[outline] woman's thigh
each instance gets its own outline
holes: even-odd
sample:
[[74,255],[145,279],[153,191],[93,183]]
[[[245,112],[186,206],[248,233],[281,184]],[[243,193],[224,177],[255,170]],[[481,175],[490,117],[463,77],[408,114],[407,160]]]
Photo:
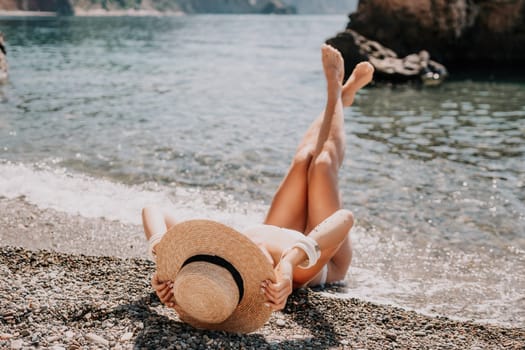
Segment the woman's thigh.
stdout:
[[288,172],[276,192],[264,223],[270,225],[292,229],[301,232],[305,232],[307,219],[308,197],[308,178],[307,180],[308,169],[311,159],[311,155],[310,151],[304,148],[297,153]]

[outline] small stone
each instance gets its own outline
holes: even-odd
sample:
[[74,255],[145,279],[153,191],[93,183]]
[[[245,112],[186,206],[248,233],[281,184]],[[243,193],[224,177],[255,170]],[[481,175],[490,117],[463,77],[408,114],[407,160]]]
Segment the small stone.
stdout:
[[8,333],[0,333],[0,340],[5,340],[9,339],[13,337],[13,335]]
[[277,319],[275,323],[276,323],[276,325],[280,327],[284,327],[286,324],[286,322],[285,321],[281,319]]
[[128,341],[133,337],[133,333],[131,332],[126,332],[128,333],[124,333],[120,338],[120,341]]
[[51,350],[67,350],[63,347],[58,345],[54,345],[49,348]]
[[70,339],[74,337],[75,333],[71,331],[66,331],[64,335],[65,335],[66,338]]
[[415,334],[413,335],[420,337],[426,336],[426,332],[422,331],[417,331],[413,333]]
[[85,337],[86,339],[96,344],[104,345],[105,346],[109,346],[109,341],[105,339],[104,338],[92,333],[89,333],[85,335]]
[[23,346],[23,340],[21,339],[16,339],[18,340],[13,340],[11,343],[11,349],[21,349]]
[[39,333],[34,333],[36,334],[33,334],[31,338],[31,343],[32,341],[33,345],[35,345],[39,343],[41,336]]
[[61,339],[61,337],[57,335],[53,336],[51,336],[46,339],[48,343],[51,343],[56,341],[60,339]]
[[391,332],[386,332],[385,335],[387,339],[394,341],[397,339],[397,335],[395,333]]

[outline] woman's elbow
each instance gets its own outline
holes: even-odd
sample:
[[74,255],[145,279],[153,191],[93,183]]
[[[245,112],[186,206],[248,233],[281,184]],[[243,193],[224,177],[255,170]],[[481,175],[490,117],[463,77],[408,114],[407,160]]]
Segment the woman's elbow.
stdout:
[[337,217],[340,221],[340,223],[345,229],[347,233],[350,231],[354,224],[354,217],[352,212],[348,210],[344,209],[341,209],[336,212]]

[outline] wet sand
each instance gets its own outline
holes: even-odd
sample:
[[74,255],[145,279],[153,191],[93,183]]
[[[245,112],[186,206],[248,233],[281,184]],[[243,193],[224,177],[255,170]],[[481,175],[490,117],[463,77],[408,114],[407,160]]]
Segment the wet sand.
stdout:
[[330,348],[355,349],[525,349],[525,329],[512,328],[456,321],[441,317],[431,317],[394,307],[378,305],[355,299],[342,299],[331,296],[339,289],[335,285],[323,291],[307,289],[298,290],[290,298],[285,310],[273,314],[269,322],[258,331],[247,335],[239,335],[197,330],[180,322],[175,313],[160,305],[148,282],[155,266],[146,259],[141,227],[102,219],[90,219],[58,212],[50,209],[42,210],[26,202],[22,198],[12,199],[0,198],[0,325],[0,348],[15,349],[34,348],[67,349],[132,349],[152,348],[175,349],[219,349],[223,348],[270,349],[326,349]]

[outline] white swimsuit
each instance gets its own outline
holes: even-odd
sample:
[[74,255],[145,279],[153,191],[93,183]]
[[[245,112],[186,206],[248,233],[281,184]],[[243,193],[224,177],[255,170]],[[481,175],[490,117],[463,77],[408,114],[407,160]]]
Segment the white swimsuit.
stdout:
[[[260,224],[241,231],[256,243],[264,242],[268,242],[268,236],[273,236],[275,239],[280,241],[285,246],[290,246],[300,239],[305,236],[301,232],[294,230],[280,227],[272,225]],[[316,277],[320,275],[319,282],[314,284],[310,281],[303,286],[318,286],[316,285],[325,286],[328,274],[328,265],[324,265],[322,269],[319,272],[312,280],[316,280]]]

